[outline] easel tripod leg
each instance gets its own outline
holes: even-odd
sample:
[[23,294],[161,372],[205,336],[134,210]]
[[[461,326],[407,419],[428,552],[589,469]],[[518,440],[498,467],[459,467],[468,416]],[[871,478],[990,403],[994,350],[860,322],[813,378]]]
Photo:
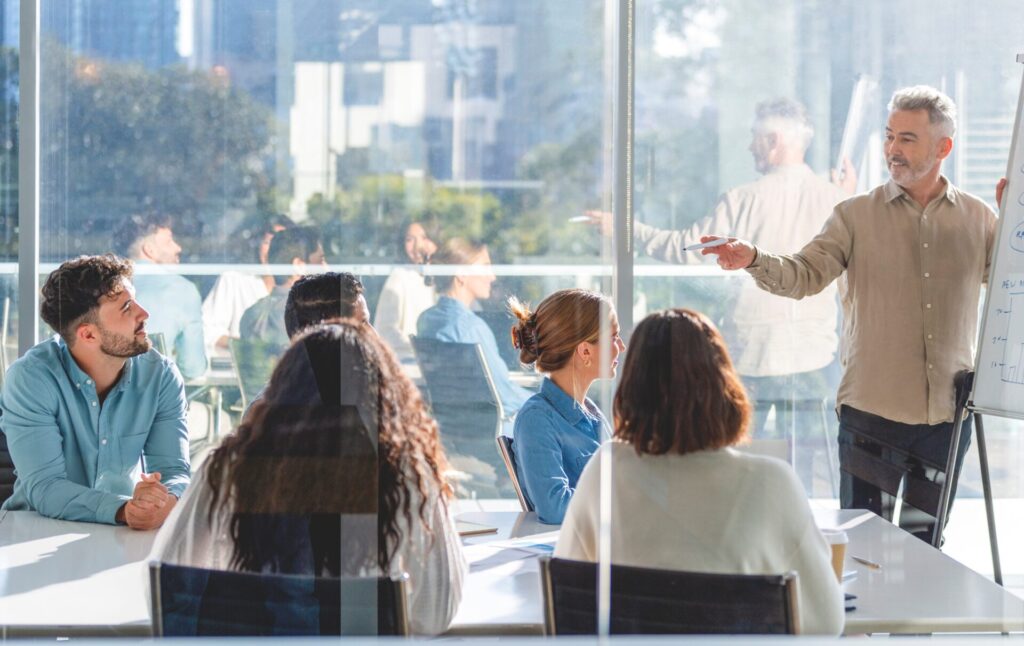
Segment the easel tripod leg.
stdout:
[[975,412],[974,417],[983,489],[986,511],[994,577],[995,582],[999,585],[1003,584],[995,522],[994,505],[991,486],[986,444],[981,413]]

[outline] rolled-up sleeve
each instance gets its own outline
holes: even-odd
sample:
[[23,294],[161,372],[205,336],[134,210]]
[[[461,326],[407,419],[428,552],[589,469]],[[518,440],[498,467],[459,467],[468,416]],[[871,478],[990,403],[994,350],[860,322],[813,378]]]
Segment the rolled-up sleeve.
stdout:
[[819,293],[841,274],[848,265],[853,245],[853,233],[842,210],[838,206],[819,234],[794,255],[776,255],[760,249],[754,262],[747,270],[760,288],[777,295],[799,299]]
[[9,370],[0,399],[2,403],[2,427],[7,439],[10,453],[27,502],[42,515],[58,519],[114,524],[116,512],[129,497],[103,492],[68,480],[63,448],[64,440],[57,422],[58,394],[46,371],[32,365],[15,363]]
[[182,377],[172,365],[161,378],[156,413],[144,446],[143,453],[147,472],[159,472],[163,483],[171,493],[180,499],[188,485],[190,480],[190,465],[187,420],[187,402]]

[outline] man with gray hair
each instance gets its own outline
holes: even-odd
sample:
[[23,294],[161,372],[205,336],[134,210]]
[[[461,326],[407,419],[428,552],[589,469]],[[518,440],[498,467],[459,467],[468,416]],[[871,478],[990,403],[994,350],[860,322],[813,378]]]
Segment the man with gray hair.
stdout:
[[[837,205],[820,234],[791,256],[772,253],[739,238],[703,252],[717,255],[719,264],[726,269],[746,269],[765,291],[797,299],[819,293],[837,279],[844,311],[842,364],[845,368],[837,396],[840,446],[855,445],[895,464],[936,479],[945,468],[954,422],[954,375],[971,367],[981,285],[989,274],[997,216],[981,199],[957,189],[941,173],[941,163],[952,151],[956,117],[955,105],[947,96],[932,87],[918,86],[898,90],[891,99],[884,150],[891,178],[886,184]],[[877,487],[842,473],[841,507],[887,511],[889,500]],[[903,514],[901,525],[929,541],[934,523],[932,516]],[[965,424],[958,461],[949,477],[954,490],[971,429]]]
[[[663,230],[638,222],[633,225],[638,247],[656,259],[679,264],[702,263],[711,259],[685,250],[686,246],[700,242],[701,235],[722,232],[791,254],[820,231],[833,207],[850,192],[816,175],[804,160],[814,131],[803,105],[789,98],[777,98],[757,104],[749,149],[761,178],[723,193],[711,214],[682,231]],[[839,378],[835,357],[838,345],[836,290],[830,286],[817,295],[800,301],[783,301],[759,289],[751,279],[741,285],[731,317],[722,323],[737,369],[755,404],[754,433],[761,431],[770,410],[775,409],[775,434],[791,437],[808,434],[823,423],[821,412],[814,407],[794,406],[795,400],[830,398]],[[796,467],[809,494],[813,493],[813,453],[809,450],[795,451]],[[612,228],[610,213],[588,212],[593,224],[600,224],[604,234],[610,237]]]

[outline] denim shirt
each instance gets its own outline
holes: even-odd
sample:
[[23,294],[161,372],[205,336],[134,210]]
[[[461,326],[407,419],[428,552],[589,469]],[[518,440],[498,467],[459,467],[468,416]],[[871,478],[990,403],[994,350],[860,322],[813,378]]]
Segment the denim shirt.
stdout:
[[127,360],[122,375],[100,406],[94,382],[76,363],[63,340],[56,336],[35,346],[9,368],[0,399],[0,427],[6,435],[17,478],[12,496],[2,506],[8,510],[35,510],[46,517],[113,524],[117,510],[131,498],[142,458],[146,472],[160,472],[162,483],[179,499],[190,480],[189,446],[186,419],[187,406],[182,379],[173,362],[153,350]]
[[[195,285],[183,276],[169,273],[137,274],[133,280],[136,291],[136,301],[149,312],[150,317],[146,322],[146,329],[150,334],[159,333],[164,335],[167,343],[167,351],[173,355],[181,373],[187,380],[201,376],[208,367],[203,334],[202,301]],[[153,268],[160,265],[148,264]]]
[[531,397],[519,412],[515,420],[513,448],[517,462],[520,482],[528,498],[534,505],[541,523],[561,524],[584,467],[608,434],[608,424],[603,414],[592,400],[585,398],[585,410],[549,378],[545,378],[539,393]]
[[435,305],[422,313],[417,322],[417,334],[423,338],[455,343],[477,343],[481,345],[487,366],[494,380],[496,389],[506,415],[510,416],[516,413],[531,395],[529,391],[511,382],[508,368],[500,355],[494,335],[487,323],[459,301],[447,296],[442,296]]

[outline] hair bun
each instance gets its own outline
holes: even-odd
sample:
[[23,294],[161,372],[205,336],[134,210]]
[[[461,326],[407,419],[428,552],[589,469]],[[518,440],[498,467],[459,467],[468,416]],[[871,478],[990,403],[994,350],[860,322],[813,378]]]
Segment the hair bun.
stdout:
[[536,314],[532,314],[528,319],[522,321],[511,329],[513,346],[518,350],[526,352],[535,355],[538,353],[538,344],[536,330]]

